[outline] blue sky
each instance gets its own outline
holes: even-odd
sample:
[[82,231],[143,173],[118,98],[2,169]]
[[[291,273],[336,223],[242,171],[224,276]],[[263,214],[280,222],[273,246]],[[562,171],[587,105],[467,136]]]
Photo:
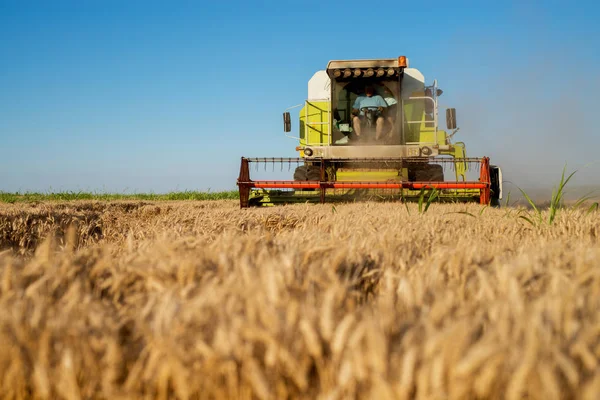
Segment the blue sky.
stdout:
[[[295,156],[295,142],[282,134],[281,111],[305,100],[307,80],[331,59],[390,58],[405,54],[430,82],[436,77],[444,91],[442,105],[456,107],[461,128],[455,139],[465,141],[469,156],[488,155],[505,170],[505,178],[523,185],[553,184],[565,163],[574,169],[599,159],[600,136],[597,132],[600,50],[600,7],[593,2],[496,2],[444,2],[286,1],[241,2],[63,1],[0,1],[0,191],[86,190],[116,192],[164,192],[172,190],[234,189],[241,156]],[[600,162],[584,168],[578,178],[581,184],[591,179],[599,183]]]

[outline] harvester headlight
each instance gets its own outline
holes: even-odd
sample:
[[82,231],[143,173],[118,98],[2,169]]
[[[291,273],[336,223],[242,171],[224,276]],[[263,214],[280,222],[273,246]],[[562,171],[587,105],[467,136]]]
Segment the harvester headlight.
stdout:
[[426,147],[421,148],[421,152],[424,156],[428,156],[432,154],[432,149],[428,147],[424,146]]
[[313,154],[313,150],[310,148],[305,148],[304,150],[304,154],[309,157],[311,157]]

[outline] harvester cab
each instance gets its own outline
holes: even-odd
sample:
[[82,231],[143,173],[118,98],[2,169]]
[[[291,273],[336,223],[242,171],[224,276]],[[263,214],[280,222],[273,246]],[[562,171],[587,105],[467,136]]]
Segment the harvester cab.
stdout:
[[[297,141],[298,158],[242,158],[238,182],[241,207],[294,202],[319,202],[354,201],[358,199],[415,200],[427,195],[442,201],[475,201],[481,204],[497,204],[502,197],[502,175],[499,167],[490,165],[487,157],[467,158],[465,143],[451,141],[458,130],[455,109],[446,109],[446,130],[439,129],[438,97],[443,94],[436,81],[427,86],[424,77],[417,69],[409,67],[407,58],[403,56],[393,59],[329,61],[326,70],[316,72],[308,83],[308,98],[304,103],[286,109],[283,115],[285,135]],[[292,179],[251,179],[250,174],[253,169],[258,172],[287,170]],[[298,110],[298,133],[292,133],[292,110]]]

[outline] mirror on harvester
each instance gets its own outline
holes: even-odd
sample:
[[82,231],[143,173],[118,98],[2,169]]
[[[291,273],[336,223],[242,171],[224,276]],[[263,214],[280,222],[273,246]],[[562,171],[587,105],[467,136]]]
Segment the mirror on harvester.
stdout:
[[446,109],[446,119],[447,129],[452,130],[457,128],[456,116],[456,112],[455,108],[448,108],[450,109]]
[[284,132],[290,132],[291,130],[291,120],[290,113],[288,112],[284,112],[283,115],[284,128]]

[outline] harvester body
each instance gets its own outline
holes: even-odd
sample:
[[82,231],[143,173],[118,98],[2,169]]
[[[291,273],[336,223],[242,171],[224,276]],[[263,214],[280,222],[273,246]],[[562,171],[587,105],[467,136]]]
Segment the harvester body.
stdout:
[[[409,67],[405,56],[394,59],[330,61],[326,70],[315,73],[308,83],[308,98],[304,103],[287,109],[284,113],[284,129],[286,136],[297,140],[298,158],[243,158],[238,179],[241,207],[296,202],[354,201],[358,199],[410,200],[433,196],[436,200],[475,201],[484,204],[496,204],[502,196],[502,180],[500,168],[490,165],[487,157],[467,158],[465,144],[451,141],[457,130],[455,109],[446,110],[447,131],[438,128],[438,98],[442,93],[435,82],[427,87],[423,75],[417,70]],[[251,171],[285,171],[289,172],[289,179],[250,179]],[[292,120],[290,110],[299,110],[299,133],[292,134]],[[362,100],[379,96],[380,107],[361,107]]]

